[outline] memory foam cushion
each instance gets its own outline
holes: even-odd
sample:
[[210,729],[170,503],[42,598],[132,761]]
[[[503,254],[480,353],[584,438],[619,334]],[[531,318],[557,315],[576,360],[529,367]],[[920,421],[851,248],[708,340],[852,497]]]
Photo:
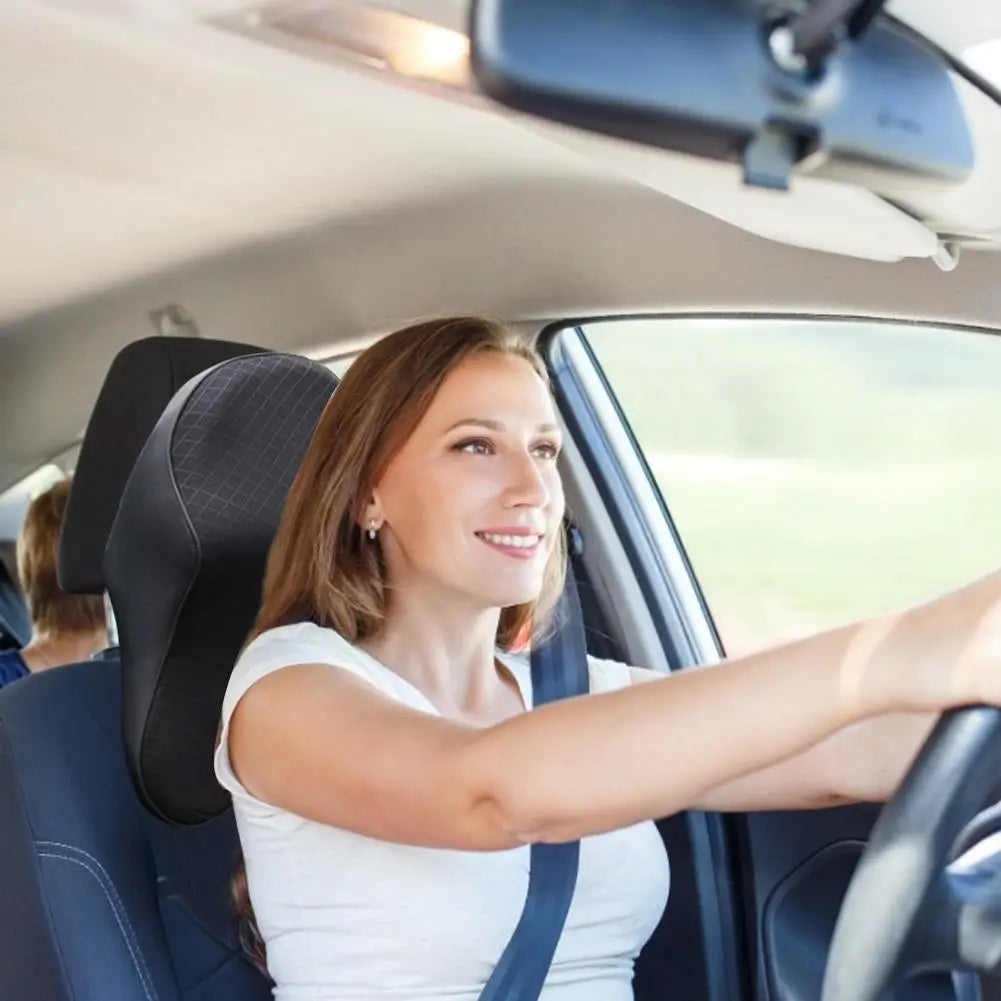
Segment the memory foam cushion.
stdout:
[[215,780],[212,759],[223,695],[235,660],[257,613],[267,556],[287,494],[319,418],[337,383],[335,376],[321,364],[294,355],[265,354],[226,361],[186,385],[170,403],[147,442],[126,486],[106,551],[105,575],[118,625],[123,667],[124,733],[128,766],[141,799],[156,815],[178,824],[200,823],[228,809],[229,797]]

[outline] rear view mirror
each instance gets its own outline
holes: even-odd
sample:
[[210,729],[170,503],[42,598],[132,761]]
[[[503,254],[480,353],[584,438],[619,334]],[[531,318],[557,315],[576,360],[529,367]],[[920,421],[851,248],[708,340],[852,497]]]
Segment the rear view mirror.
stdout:
[[820,61],[806,62],[789,45],[790,7],[758,0],[474,0],[471,28],[473,68],[480,87],[501,104],[591,131],[709,158],[741,163],[747,184],[786,189],[794,169],[874,188],[903,179],[943,183],[964,181],[974,167],[973,147],[963,112],[947,67],[936,54],[899,29],[878,21],[857,39],[839,44]]

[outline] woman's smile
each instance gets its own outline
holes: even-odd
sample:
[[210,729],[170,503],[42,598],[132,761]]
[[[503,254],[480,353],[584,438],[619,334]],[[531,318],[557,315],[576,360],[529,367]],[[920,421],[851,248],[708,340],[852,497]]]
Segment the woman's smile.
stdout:
[[530,530],[515,528],[502,529],[476,532],[477,537],[486,543],[491,548],[513,558],[525,561],[531,560],[540,553],[545,535]]

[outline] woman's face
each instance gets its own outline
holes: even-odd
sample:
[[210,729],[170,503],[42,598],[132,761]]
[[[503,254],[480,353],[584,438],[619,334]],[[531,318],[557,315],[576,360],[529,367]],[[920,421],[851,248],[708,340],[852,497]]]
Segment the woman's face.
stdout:
[[419,581],[463,596],[484,607],[503,607],[534,600],[540,592],[545,567],[564,513],[564,499],[556,462],[562,442],[550,393],[527,360],[487,350],[464,361],[445,380],[424,417],[376,486],[369,515],[380,525],[380,538],[392,587],[408,587]]

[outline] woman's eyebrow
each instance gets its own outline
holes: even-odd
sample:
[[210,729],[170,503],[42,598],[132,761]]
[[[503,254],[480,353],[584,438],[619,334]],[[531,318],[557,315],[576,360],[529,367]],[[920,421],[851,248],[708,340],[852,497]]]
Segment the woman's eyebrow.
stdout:
[[[479,426],[494,431],[501,432],[505,430],[505,426],[502,422],[481,418],[470,417],[462,419],[451,426],[448,430],[449,432],[462,426],[471,425]],[[537,431],[541,433],[555,432],[559,430],[558,426],[552,423],[544,423],[537,426]]]

